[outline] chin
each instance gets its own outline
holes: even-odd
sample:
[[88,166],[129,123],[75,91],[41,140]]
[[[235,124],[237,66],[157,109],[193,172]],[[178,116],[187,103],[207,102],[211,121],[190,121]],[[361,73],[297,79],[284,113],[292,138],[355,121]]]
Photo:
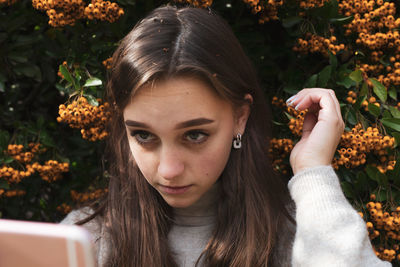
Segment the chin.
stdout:
[[174,208],[185,208],[191,206],[196,200],[196,199],[188,197],[184,198],[172,197],[165,197],[163,196],[164,199],[168,205]]

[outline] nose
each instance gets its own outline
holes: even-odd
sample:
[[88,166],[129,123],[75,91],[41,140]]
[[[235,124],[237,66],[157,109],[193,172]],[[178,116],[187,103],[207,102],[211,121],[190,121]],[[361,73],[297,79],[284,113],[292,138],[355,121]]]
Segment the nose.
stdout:
[[159,175],[165,179],[169,180],[179,176],[183,173],[184,169],[184,164],[180,157],[178,152],[171,149],[166,148],[162,150],[162,151],[159,163],[158,170]]

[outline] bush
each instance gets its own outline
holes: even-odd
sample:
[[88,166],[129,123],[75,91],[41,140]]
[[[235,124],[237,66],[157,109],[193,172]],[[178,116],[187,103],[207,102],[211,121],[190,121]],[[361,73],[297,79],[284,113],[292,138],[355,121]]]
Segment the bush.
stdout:
[[[258,70],[261,83],[274,111],[274,137],[271,141],[270,151],[276,170],[289,178],[291,174],[288,162],[290,152],[301,134],[302,122],[306,113],[287,107],[283,101],[303,88],[316,87],[332,88],[338,97],[346,126],[333,163],[339,175],[345,195],[364,218],[373,244],[378,256],[399,266],[400,258],[397,244],[400,239],[400,164],[398,150],[400,139],[400,104],[397,99],[400,82],[400,20],[395,2],[379,0],[312,0],[304,1],[298,0],[184,1],[204,8],[210,5],[228,21]],[[106,193],[107,175],[102,169],[103,140],[108,137],[103,124],[109,119],[108,103],[102,102],[106,71],[118,42],[133,26],[136,22],[152,9],[169,1],[121,0],[116,3],[99,0],[88,1],[76,0],[68,2],[51,0],[0,0],[0,120],[0,211],[3,218],[49,221],[57,221],[79,203],[97,199]]]

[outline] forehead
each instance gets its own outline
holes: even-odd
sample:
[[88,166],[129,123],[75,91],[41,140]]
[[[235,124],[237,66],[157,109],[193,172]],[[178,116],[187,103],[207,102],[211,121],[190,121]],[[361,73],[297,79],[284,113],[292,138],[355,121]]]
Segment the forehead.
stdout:
[[196,78],[175,78],[160,82],[142,88],[132,97],[130,102],[123,111],[126,118],[133,118],[147,120],[167,118],[178,121],[194,117],[205,116],[211,116],[218,117],[219,113],[225,113],[232,114],[231,104],[226,100],[222,99],[216,92],[205,83]]

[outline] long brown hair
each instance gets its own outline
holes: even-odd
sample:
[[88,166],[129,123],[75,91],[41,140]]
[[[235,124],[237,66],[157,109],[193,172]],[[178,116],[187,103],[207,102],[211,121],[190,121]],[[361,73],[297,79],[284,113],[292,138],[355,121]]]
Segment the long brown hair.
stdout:
[[132,158],[128,143],[122,112],[133,94],[146,85],[165,79],[181,76],[194,76],[205,82],[221,96],[237,107],[246,104],[244,96],[251,93],[253,100],[241,149],[232,150],[227,164],[220,178],[221,184],[218,204],[217,219],[213,234],[201,256],[206,266],[273,266],[273,260],[283,221],[293,221],[286,208],[290,200],[286,185],[274,171],[267,154],[270,132],[270,114],[254,68],[227,23],[213,11],[189,7],[179,8],[167,5],[156,9],[138,23],[122,41],[113,56],[113,64],[108,80],[107,97],[109,102],[113,104],[114,110],[109,130],[110,134],[107,145],[109,163],[108,170],[110,176],[108,196],[102,207],[93,216],[102,215],[109,239],[110,252],[107,256],[106,266],[177,266],[168,245],[167,236],[172,224],[172,209],[147,182]]

